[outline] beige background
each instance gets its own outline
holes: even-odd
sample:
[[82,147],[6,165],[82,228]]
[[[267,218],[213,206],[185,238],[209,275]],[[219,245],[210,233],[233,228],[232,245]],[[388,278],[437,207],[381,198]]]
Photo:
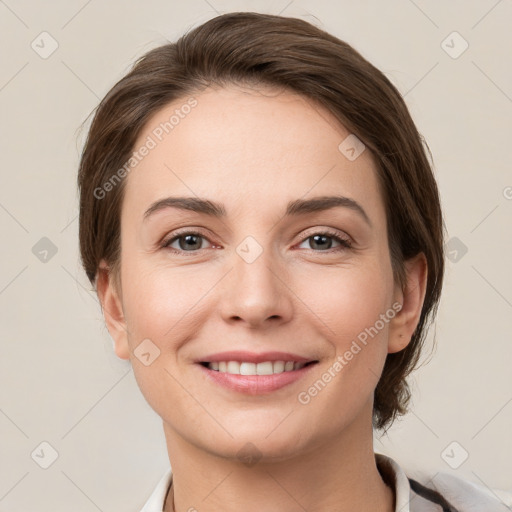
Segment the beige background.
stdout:
[[[76,170],[83,137],[76,137],[76,129],[116,81],[127,71],[136,57],[223,11],[250,10],[303,17],[350,43],[390,78],[404,95],[415,120],[433,152],[450,241],[445,289],[436,327],[437,349],[431,361],[414,374],[414,409],[383,438],[375,441],[375,450],[391,455],[409,470],[424,469],[432,476],[443,470],[493,488],[512,490],[512,270],[512,176],[510,163],[512,98],[512,1],[454,1],[254,1],[116,1],[82,0],[45,2],[0,0],[0,37],[3,61],[0,68],[1,150],[0,222],[2,239],[0,277],[1,348],[0,367],[0,511],[138,511],[168,465],[160,419],[145,402],[136,385],[130,365],[116,358],[96,300],[78,263]],[[52,448],[59,456],[46,470],[39,466],[51,463]],[[456,470],[448,466],[459,464],[466,452],[470,455]],[[50,246],[47,237],[58,252],[41,253]],[[47,57],[53,43],[59,47]]]

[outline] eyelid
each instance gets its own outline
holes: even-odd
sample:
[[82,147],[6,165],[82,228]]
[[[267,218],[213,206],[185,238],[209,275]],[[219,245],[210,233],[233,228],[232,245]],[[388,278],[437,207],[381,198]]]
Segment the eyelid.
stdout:
[[301,239],[303,241],[308,238],[314,235],[319,234],[324,234],[330,236],[339,238],[347,242],[352,242],[351,237],[347,234],[337,229],[324,226],[315,226],[317,227],[307,229],[304,233]]

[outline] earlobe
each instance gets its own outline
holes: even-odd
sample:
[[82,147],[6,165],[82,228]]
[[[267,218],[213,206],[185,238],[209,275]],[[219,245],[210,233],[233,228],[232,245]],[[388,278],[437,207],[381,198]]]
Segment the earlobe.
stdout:
[[404,291],[397,289],[397,293],[400,297],[400,301],[402,307],[396,316],[392,320],[389,332],[388,349],[388,353],[393,353],[401,351],[409,344],[420,319],[422,309],[426,291],[427,279],[428,272],[427,263],[424,253],[420,253],[405,262],[407,281]]
[[118,295],[118,292],[114,284],[113,277],[108,266],[103,259],[100,263],[96,278],[96,290],[101,306],[104,318],[106,324],[110,335],[114,342],[115,354],[122,359],[129,359],[129,348],[126,322],[122,307],[122,302]]

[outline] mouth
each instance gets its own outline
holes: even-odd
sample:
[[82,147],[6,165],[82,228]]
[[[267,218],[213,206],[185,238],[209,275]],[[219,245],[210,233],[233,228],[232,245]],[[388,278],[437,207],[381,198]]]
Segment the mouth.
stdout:
[[281,389],[286,388],[306,377],[319,362],[318,360],[302,361],[286,360],[261,360],[257,362],[227,360],[219,361],[199,361],[196,365],[204,374],[209,381],[232,392],[256,396],[261,395],[266,396]]
[[256,363],[245,361],[236,361],[231,360],[227,361],[203,361],[198,363],[206,368],[215,372],[247,376],[260,376],[280,374],[280,373],[297,371],[308,366],[318,363],[318,360],[306,361],[298,361],[288,360],[264,361]]

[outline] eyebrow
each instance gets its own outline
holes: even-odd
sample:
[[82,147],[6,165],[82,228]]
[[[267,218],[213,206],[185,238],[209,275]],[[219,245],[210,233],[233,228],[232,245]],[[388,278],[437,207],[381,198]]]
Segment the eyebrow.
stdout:
[[[291,201],[287,204],[285,216],[294,216],[327,210],[337,207],[342,207],[350,209],[359,214],[371,228],[372,224],[367,214],[361,205],[353,199],[343,196],[336,196],[325,196],[309,199],[299,199]],[[150,217],[155,212],[168,208],[175,208],[183,210],[188,210],[218,218],[225,218],[227,214],[225,207],[221,204],[214,201],[193,197],[168,197],[156,201],[146,210],[143,216],[144,221]]]

